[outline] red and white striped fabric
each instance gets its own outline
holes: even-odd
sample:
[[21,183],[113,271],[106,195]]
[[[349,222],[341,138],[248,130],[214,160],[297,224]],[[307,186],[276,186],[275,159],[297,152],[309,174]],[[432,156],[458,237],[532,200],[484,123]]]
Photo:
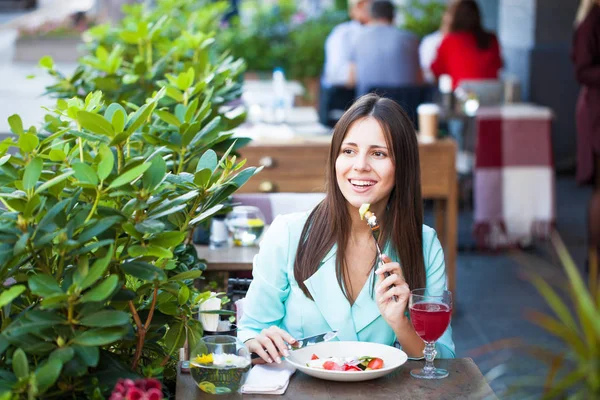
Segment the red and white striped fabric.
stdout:
[[547,238],[555,221],[556,212],[554,166],[552,153],[551,134],[552,113],[550,108],[525,104],[512,104],[493,107],[480,107],[476,117],[476,154],[474,174],[474,236],[479,247],[498,248],[529,245],[535,238]]

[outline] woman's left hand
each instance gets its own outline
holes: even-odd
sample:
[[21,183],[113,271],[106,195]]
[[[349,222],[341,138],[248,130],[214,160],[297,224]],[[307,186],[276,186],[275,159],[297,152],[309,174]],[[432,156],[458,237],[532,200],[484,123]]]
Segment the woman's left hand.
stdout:
[[[390,258],[385,255],[382,255],[383,264],[375,271],[378,276],[378,283],[376,287],[375,297],[380,313],[393,330],[395,330],[401,327],[406,318],[405,313],[408,304],[410,293],[410,288],[404,279],[401,267],[398,262],[392,262]],[[384,272],[390,272],[389,276],[385,278]],[[393,300],[393,295],[397,296],[397,302]]]

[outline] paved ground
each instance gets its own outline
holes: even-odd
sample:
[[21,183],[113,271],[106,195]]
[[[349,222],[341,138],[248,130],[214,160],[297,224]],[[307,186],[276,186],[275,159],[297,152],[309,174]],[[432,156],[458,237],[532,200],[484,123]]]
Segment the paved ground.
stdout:
[[[457,280],[458,312],[452,323],[458,356],[474,358],[483,373],[487,375],[499,397],[522,397],[506,392],[516,378],[532,372],[540,374],[545,372],[522,352],[511,348],[509,339],[517,338],[527,343],[546,343],[552,346],[557,342],[526,319],[525,311],[529,309],[547,310],[542,300],[529,282],[523,276],[524,271],[532,271],[548,276],[562,276],[562,272],[554,258],[548,243],[542,242],[525,251],[489,253],[473,251],[461,251],[458,258]],[[40,96],[44,86],[52,82],[34,64],[12,63],[12,48],[16,34],[12,29],[2,29],[2,24],[23,17],[21,12],[10,15],[0,14],[0,134],[8,132],[7,117],[14,113],[20,113],[26,126],[39,122],[45,113],[39,106],[52,104],[51,100]],[[576,186],[573,176],[558,176],[556,185],[558,213],[557,227],[579,265],[583,265],[585,258],[585,209],[590,190]],[[471,211],[462,210],[460,215],[459,244],[462,249],[471,248],[472,240],[470,233],[472,215]],[[70,71],[75,65],[68,64],[58,67],[64,71]],[[37,74],[38,78],[31,80],[25,78],[31,74]]]

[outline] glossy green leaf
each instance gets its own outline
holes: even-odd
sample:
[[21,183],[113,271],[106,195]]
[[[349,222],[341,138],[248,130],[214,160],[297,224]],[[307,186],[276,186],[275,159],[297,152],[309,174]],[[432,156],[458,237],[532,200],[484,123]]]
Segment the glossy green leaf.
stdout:
[[181,124],[181,121],[174,115],[164,110],[159,110],[155,111],[155,113],[160,119],[169,124],[179,128]]
[[205,126],[203,127],[201,131],[197,133],[188,146],[192,147],[196,146],[203,138],[215,130],[219,125],[221,121],[221,118],[222,117],[218,116],[213,119]]
[[119,216],[112,216],[110,217],[103,218],[88,226],[80,234],[77,238],[81,243],[86,242],[94,238],[103,233],[114,225],[123,219]]
[[157,280],[162,281],[166,279],[166,276],[163,270],[151,264],[145,262],[137,261],[125,263],[119,267],[127,274],[145,281],[153,281]]
[[55,358],[50,358],[49,360],[38,368],[35,373],[35,379],[39,393],[44,393],[54,385],[59,377],[64,364],[59,359]]
[[199,278],[202,274],[202,271],[198,270],[189,270],[191,271],[186,271],[175,275],[169,278],[169,280],[174,281],[182,281]]
[[164,223],[154,220],[145,220],[135,225],[135,228],[138,232],[147,234],[158,233],[162,232],[165,227]]
[[121,31],[120,33],[119,31],[119,36],[125,43],[132,44],[137,44],[138,42],[141,38],[137,32],[131,31]]
[[237,174],[230,182],[236,186],[238,188],[242,187],[251,177],[262,170],[262,167],[258,168],[252,167],[250,167],[246,169]]
[[18,379],[22,379],[28,377],[29,373],[29,367],[28,363],[27,358],[24,351],[19,347],[13,354],[12,365],[14,374]]
[[113,245],[111,244],[109,249],[106,255],[102,258],[96,260],[93,265],[90,269],[88,273],[79,286],[80,290],[84,290],[96,283],[105,273],[109,265],[113,255]]
[[203,154],[198,163],[196,168],[196,172],[206,169],[211,170],[209,171],[214,172],[217,167],[218,159],[216,154],[213,150],[209,149]]
[[38,194],[43,192],[48,189],[62,182],[74,174],[76,174],[74,170],[63,173],[43,183],[42,185],[38,186],[34,192],[34,194]]
[[77,119],[80,125],[84,128],[94,133],[111,137],[113,136],[115,132],[113,127],[111,123],[104,118],[103,116],[86,111],[79,111],[77,114]]
[[112,125],[115,133],[119,133],[123,132],[125,126],[127,115],[125,111],[123,110],[115,110],[115,111],[112,117],[111,122]]
[[198,98],[196,98],[191,102],[190,102],[188,106],[184,117],[186,122],[190,122],[192,119],[198,107],[199,101],[198,103]]
[[9,288],[3,291],[0,295],[0,307],[3,307],[9,304],[22,293],[27,289],[24,285],[14,285]]
[[5,156],[0,157],[0,166],[4,165],[5,164],[10,160],[11,156],[10,154],[3,155]]
[[199,195],[199,190],[192,190],[174,198],[167,199],[162,202],[148,214],[152,216],[159,213],[167,209],[181,204],[188,203],[194,199]]
[[99,357],[99,347],[90,347],[78,345],[73,345],[73,350],[74,348],[76,354],[87,366],[91,367],[95,367],[98,365]]
[[183,286],[179,289],[178,296],[178,301],[179,305],[183,305],[186,304],[189,299],[190,295],[190,291],[188,287],[187,286]]
[[32,293],[42,297],[45,297],[53,295],[62,294],[63,292],[54,277],[47,275],[38,274],[30,277],[28,281],[29,287]]
[[131,134],[144,124],[149,117],[152,113],[156,104],[151,102],[150,104],[146,104],[138,109],[134,114],[130,116],[125,132],[128,134]]
[[21,135],[24,133],[23,125],[21,117],[17,114],[14,114],[10,116],[9,115],[8,122],[12,132],[16,134]]
[[221,210],[224,206],[223,204],[218,204],[203,212],[198,216],[194,218],[190,221],[190,225],[195,225],[203,221],[212,216]]
[[145,256],[150,256],[160,258],[173,258],[173,253],[169,250],[161,247],[155,246],[145,246],[135,245],[128,248],[128,253],[131,257],[135,258]]
[[[152,215],[148,218],[152,219],[156,219],[164,217],[183,210],[189,205],[186,204],[179,204],[181,205],[174,206],[164,210],[158,213],[154,213],[153,211]],[[145,220],[148,221],[150,220]]]
[[40,178],[43,166],[43,160],[38,157],[34,158],[26,165],[23,178],[23,189],[26,191],[33,189]]
[[130,324],[130,314],[122,311],[110,310],[103,310],[83,318],[79,322],[80,324],[91,327],[106,327],[126,325]]
[[165,161],[160,156],[156,156],[150,161],[151,167],[143,174],[143,185],[145,189],[151,190],[157,187],[163,180],[167,172],[167,166]]
[[79,181],[84,183],[88,183],[94,186],[98,186],[99,180],[95,170],[90,166],[84,163],[79,162],[72,165],[73,169],[75,172],[75,176]]
[[111,275],[100,283],[88,291],[80,298],[80,302],[84,303],[92,301],[97,302],[105,301],[114,291],[118,284],[118,279],[117,275]]
[[159,233],[153,236],[149,243],[152,245],[168,248],[173,247],[183,242],[187,234],[186,232],[172,231],[174,232],[165,232]]
[[212,175],[212,171],[209,169],[205,168],[200,170],[195,173],[194,178],[194,183],[200,187],[207,187],[210,181],[210,179]]
[[101,328],[91,329],[79,334],[73,339],[73,343],[85,346],[102,346],[110,344],[122,338],[127,331],[127,327],[111,327],[107,328]]
[[64,364],[70,361],[73,357],[75,353],[74,349],[70,347],[61,347],[63,348],[58,348],[53,351],[50,355],[49,359],[57,359],[63,364]]
[[109,186],[109,189],[113,189],[130,183],[138,178],[149,168],[150,168],[151,164],[146,162],[131,169],[121,174],[120,176],[113,180]]
[[179,90],[174,87],[167,87],[166,94],[169,97],[175,100],[175,101],[182,102],[183,100],[183,93]]
[[64,161],[67,157],[66,153],[63,151],[59,149],[52,149],[49,153],[49,159],[52,161],[56,162],[60,162]]
[[182,347],[185,341],[185,325],[181,322],[177,322],[171,326],[164,339],[165,344],[168,350],[168,354],[171,354],[178,349]]
[[99,148],[100,161],[97,167],[97,174],[99,179],[103,181],[110,175],[114,166],[114,156],[110,148],[105,144],[101,144]]
[[42,307],[46,308],[50,308],[58,306],[62,306],[62,305],[69,297],[70,296],[66,294],[62,294],[58,293],[59,294],[56,294],[44,297],[41,303]]

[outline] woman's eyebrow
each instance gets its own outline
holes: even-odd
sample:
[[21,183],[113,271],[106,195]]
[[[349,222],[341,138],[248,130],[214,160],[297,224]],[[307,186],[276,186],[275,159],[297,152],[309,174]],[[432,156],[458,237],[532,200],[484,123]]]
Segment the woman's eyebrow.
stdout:
[[[371,149],[376,148],[387,149],[387,146],[383,145],[379,145],[373,144],[368,147]],[[351,142],[344,142],[343,145],[354,146],[354,147],[358,147],[359,146],[355,143]]]

